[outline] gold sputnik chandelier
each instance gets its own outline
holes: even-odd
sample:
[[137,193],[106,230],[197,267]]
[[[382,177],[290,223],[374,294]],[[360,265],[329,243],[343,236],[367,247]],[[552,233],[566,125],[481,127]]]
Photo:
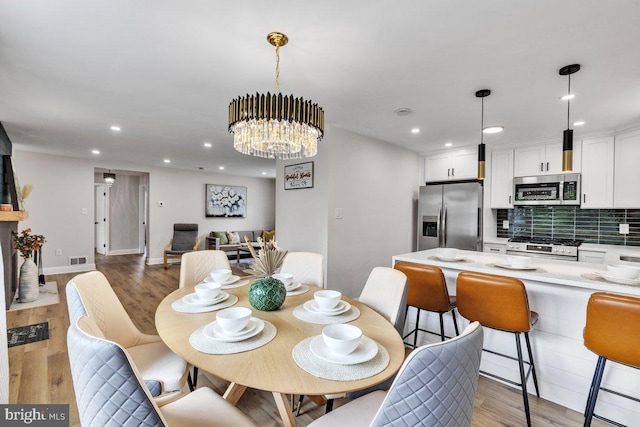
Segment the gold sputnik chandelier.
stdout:
[[279,51],[280,47],[287,44],[288,40],[287,35],[277,32],[267,34],[267,41],[276,48],[276,80],[275,93],[248,95],[233,100],[229,106],[229,132],[234,134],[234,148],[244,154],[267,158],[288,159],[295,159],[311,157],[317,154],[317,143],[322,139],[324,131],[324,112],[322,108],[308,100],[301,98],[296,98],[292,95],[284,96],[280,94],[279,89],[280,56]]

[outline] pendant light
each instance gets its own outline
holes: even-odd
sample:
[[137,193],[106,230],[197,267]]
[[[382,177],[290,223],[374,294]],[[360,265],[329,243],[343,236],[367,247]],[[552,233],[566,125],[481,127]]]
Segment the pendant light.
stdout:
[[562,172],[571,172],[573,168],[573,131],[570,127],[570,101],[572,97],[570,88],[571,86],[570,79],[571,81],[571,75],[580,70],[581,66],[578,64],[573,64],[562,67],[559,71],[559,74],[568,76],[568,89],[566,97],[567,103],[567,128],[563,134],[563,149],[562,168]]
[[110,171],[108,172],[103,173],[103,178],[105,182],[109,187],[113,185],[115,181],[116,177],[116,174]]
[[478,90],[475,94],[475,96],[481,98],[482,103],[481,116],[481,140],[478,146],[478,180],[485,180],[485,164],[486,154],[485,145],[483,141],[484,129],[484,98],[490,95],[491,91],[488,89]]

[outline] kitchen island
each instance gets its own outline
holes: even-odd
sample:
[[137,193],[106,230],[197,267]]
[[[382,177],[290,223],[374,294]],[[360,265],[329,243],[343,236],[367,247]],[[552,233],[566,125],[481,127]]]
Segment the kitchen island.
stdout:
[[[443,261],[437,258],[438,249],[393,256],[393,263],[402,261],[437,266],[443,270],[450,293],[455,296],[455,281],[460,271],[470,271],[514,277],[523,281],[526,287],[531,310],[538,312],[540,316],[536,329],[530,333],[532,348],[538,376],[541,397],[580,412],[584,410],[597,357],[583,346],[582,333],[585,323],[587,302],[591,293],[601,291],[640,297],[640,287],[610,283],[592,273],[606,270],[606,265],[535,258],[530,259],[532,270],[514,270],[497,266],[506,263],[506,256],[498,254],[468,251],[458,251],[461,260],[455,262]],[[596,412],[630,426],[640,424],[640,405],[603,391],[599,396]],[[640,374],[638,370],[617,364],[608,363],[602,385],[640,398]],[[516,362],[484,352],[481,369],[518,381],[519,376]],[[485,348],[516,356],[514,335],[485,328]],[[433,331],[439,331],[438,315],[434,313],[422,312],[420,327]],[[415,319],[415,309],[410,308],[405,331],[413,330]],[[419,343],[436,342],[438,337],[423,333],[419,334]],[[447,334],[454,333],[450,316],[445,315]],[[530,393],[534,390],[531,378],[527,387]]]

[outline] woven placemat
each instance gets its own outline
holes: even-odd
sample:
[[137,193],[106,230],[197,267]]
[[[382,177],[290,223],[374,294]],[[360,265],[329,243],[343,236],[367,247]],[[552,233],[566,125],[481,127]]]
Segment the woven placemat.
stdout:
[[237,303],[238,297],[230,293],[229,297],[224,301],[218,304],[207,306],[197,306],[184,303],[181,298],[173,302],[171,306],[175,311],[183,313],[201,313],[214,311],[218,310],[232,306]]
[[290,291],[287,291],[286,295],[288,296],[292,296],[304,294],[310,290],[309,286],[303,284],[298,288],[294,290]]
[[248,279],[240,279],[234,283],[227,285],[222,286],[223,291],[224,290],[227,289],[231,289],[241,287],[247,285],[252,280]]
[[243,341],[235,342],[225,342],[212,339],[204,335],[203,331],[206,325],[198,329],[192,333],[189,339],[191,346],[202,353],[213,354],[230,354],[248,351],[258,348],[268,343],[275,338],[277,331],[274,325],[267,321],[263,320],[265,324],[264,329],[256,336]]
[[388,351],[378,343],[374,341],[378,347],[378,353],[370,361],[352,365],[344,365],[328,362],[314,355],[310,348],[311,341],[317,337],[313,336],[306,339],[297,344],[294,348],[292,352],[293,359],[299,367],[310,374],[320,378],[339,381],[355,381],[373,376],[383,371],[388,365],[390,361],[390,357]]
[[340,315],[330,316],[310,312],[305,309],[303,305],[300,305],[295,307],[293,313],[296,318],[310,323],[319,324],[327,324],[346,323],[355,320],[360,316],[360,310],[352,305],[350,309]]

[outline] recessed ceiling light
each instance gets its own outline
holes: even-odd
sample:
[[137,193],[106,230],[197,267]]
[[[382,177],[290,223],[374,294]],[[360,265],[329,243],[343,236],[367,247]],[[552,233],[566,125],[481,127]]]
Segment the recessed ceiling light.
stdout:
[[505,129],[501,126],[488,126],[483,129],[483,133],[489,134],[493,134],[502,132]]
[[420,133],[420,129],[418,128],[412,128],[411,131],[412,134],[416,134]]
[[263,170],[262,175],[267,175],[267,172],[264,172]]
[[445,147],[451,147],[453,144],[450,142],[446,143],[445,142]]
[[96,149],[94,149],[93,151],[92,149],[92,154],[96,155],[100,154],[100,151]]
[[121,131],[121,127],[116,125],[112,125],[110,128],[112,131],[117,132]]
[[164,159],[164,161],[163,159],[164,163],[169,163],[172,161],[169,159]]
[[223,170],[226,168],[223,166],[219,166],[219,170]]
[[585,124],[585,122],[583,121],[577,121],[572,124],[575,126],[581,126]]
[[407,116],[413,113],[413,110],[409,108],[403,107],[404,108],[399,108],[394,111],[397,116]]
[[575,94],[568,94],[566,95],[565,95],[560,98],[562,100],[566,100],[564,101],[569,100],[575,98]]
[[212,143],[208,142],[205,142],[203,143],[204,147],[209,148],[213,147],[212,146]]

